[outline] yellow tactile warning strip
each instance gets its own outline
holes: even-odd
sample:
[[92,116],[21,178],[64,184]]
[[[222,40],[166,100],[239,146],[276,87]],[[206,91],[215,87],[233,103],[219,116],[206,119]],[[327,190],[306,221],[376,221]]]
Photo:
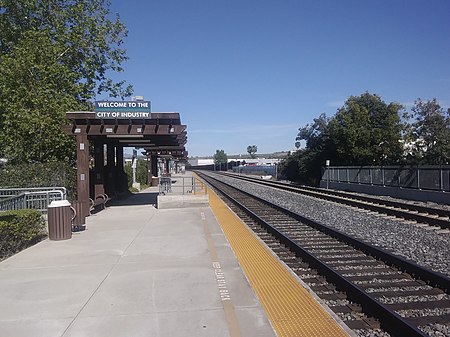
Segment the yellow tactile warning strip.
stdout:
[[338,323],[325,311],[285,267],[266,247],[241,221],[223,202],[214,192],[208,189],[210,205],[238,260],[246,276],[264,308],[271,323],[279,337],[333,337],[348,336]]

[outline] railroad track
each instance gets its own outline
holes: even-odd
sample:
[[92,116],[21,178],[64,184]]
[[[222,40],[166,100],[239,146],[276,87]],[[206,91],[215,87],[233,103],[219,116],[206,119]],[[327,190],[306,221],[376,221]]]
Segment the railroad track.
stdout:
[[380,327],[394,336],[450,336],[450,278],[444,275],[427,269],[379,248],[371,246],[361,241],[244,192],[209,176],[199,173],[205,180],[227,199],[230,206],[293,271],[311,287],[348,326],[362,335],[361,331]]
[[338,203],[358,208],[372,211],[377,213],[415,222],[419,224],[424,224],[446,230],[450,230],[450,211],[445,209],[429,207],[422,205],[384,199],[368,196],[358,195],[353,193],[302,186],[264,180],[222,172],[221,174],[233,177],[234,178],[252,182],[284,190]]

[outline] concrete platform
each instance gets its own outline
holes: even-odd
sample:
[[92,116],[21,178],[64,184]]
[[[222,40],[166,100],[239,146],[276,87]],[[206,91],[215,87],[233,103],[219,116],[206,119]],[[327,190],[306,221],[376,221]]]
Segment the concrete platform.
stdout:
[[175,208],[196,207],[209,207],[209,202],[208,195],[205,194],[201,195],[158,195],[157,202],[157,209],[171,209]]
[[195,177],[194,177],[192,172],[189,171],[182,174],[173,175],[169,178],[171,182],[170,189],[166,193],[162,193],[157,196],[157,209],[165,209],[189,207],[209,207],[209,200],[205,184]]
[[198,207],[171,209],[157,209],[149,204],[155,204],[155,194],[149,191],[131,197],[121,205],[115,205],[87,219],[87,229],[83,232],[74,233],[72,239],[63,241],[44,241],[0,263],[0,336],[16,337],[91,336],[101,337],[128,336],[192,337],[203,336],[227,337],[248,336],[271,337],[275,334],[239,265],[210,208]]

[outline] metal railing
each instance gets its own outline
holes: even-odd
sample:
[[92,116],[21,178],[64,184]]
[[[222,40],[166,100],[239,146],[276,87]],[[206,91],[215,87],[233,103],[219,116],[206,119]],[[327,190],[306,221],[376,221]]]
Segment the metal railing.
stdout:
[[184,195],[188,194],[193,195],[206,194],[206,187],[204,183],[198,179],[194,177],[180,177],[177,176],[173,177],[161,177],[159,183],[159,194],[162,195],[170,194],[177,195]]
[[20,194],[28,192],[35,192],[56,191],[61,191],[65,200],[67,197],[67,189],[64,187],[33,187],[29,188],[4,188],[0,189],[0,198],[4,198],[14,196],[20,195]]
[[395,187],[408,188],[430,190],[450,192],[450,166],[430,166],[408,167],[391,166],[389,167],[337,167],[328,167],[324,169],[322,176],[322,181],[329,182],[351,183]]
[[[3,198],[0,199],[0,211],[16,210],[25,209],[35,209],[39,211],[43,214],[46,214],[48,206],[52,201],[59,200],[66,200],[66,193],[65,188],[61,188],[49,190],[45,190],[48,188],[44,188],[44,190],[34,189],[32,191],[28,191],[31,189],[22,189],[27,191],[22,193],[18,195],[12,194],[12,196],[4,197],[8,193],[12,190],[16,191],[19,189],[6,189],[10,191],[2,194]],[[0,190],[0,193],[6,191],[4,190]]]

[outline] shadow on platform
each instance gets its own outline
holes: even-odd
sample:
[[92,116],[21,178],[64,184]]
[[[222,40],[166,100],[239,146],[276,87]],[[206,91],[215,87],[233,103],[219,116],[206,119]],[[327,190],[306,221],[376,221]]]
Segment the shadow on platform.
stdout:
[[140,192],[142,193],[131,194],[123,198],[119,199],[111,200],[107,205],[108,207],[121,206],[130,206],[147,205],[154,206],[157,204],[157,200],[158,192]]

